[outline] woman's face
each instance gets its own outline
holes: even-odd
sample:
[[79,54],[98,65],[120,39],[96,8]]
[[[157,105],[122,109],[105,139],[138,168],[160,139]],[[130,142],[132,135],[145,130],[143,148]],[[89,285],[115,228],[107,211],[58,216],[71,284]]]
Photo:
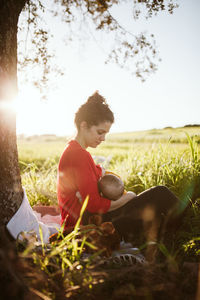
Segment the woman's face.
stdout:
[[89,127],[88,127],[86,122],[84,128],[84,129],[82,132],[82,136],[84,141],[85,147],[85,148],[89,147],[96,148],[101,142],[105,140],[105,136],[109,131],[111,127],[112,123],[109,121],[105,121],[103,122],[102,122],[97,125],[93,125]]

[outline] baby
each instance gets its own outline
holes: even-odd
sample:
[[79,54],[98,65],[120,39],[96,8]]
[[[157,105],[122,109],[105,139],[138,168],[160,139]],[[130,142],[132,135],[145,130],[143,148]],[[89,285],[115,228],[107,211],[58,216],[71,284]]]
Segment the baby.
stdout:
[[106,174],[98,181],[98,185],[99,193],[103,195],[102,196],[111,200],[116,200],[120,198],[123,195],[124,191],[124,184],[122,180],[117,176],[113,174]]
[[[106,174],[99,179],[98,184],[98,188],[100,195],[108,199],[115,201],[119,199],[126,191],[124,189],[124,184],[120,177],[111,172],[107,172]],[[79,200],[80,203],[82,203],[82,198],[79,192],[76,192],[76,195]]]

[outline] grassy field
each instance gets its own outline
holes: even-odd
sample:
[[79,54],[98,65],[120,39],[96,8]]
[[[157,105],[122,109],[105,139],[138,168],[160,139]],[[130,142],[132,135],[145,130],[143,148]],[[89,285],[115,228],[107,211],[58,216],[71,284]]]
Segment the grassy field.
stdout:
[[[113,134],[108,135],[106,141],[96,149],[89,149],[94,158],[97,163],[101,163],[107,169],[112,170],[120,175],[124,181],[127,189],[136,191],[138,193],[149,187],[160,184],[165,184],[180,197],[187,184],[194,184],[193,198],[199,198],[198,186],[194,185],[199,176],[199,160],[198,151],[200,139],[200,127],[186,127],[184,128],[168,128],[160,130],[154,130]],[[18,138],[19,161],[22,175],[23,184],[27,190],[32,205],[39,201],[42,203],[56,203],[56,175],[59,158],[69,138],[46,135],[47,136],[21,137]]]
[[[121,176],[125,184],[126,190],[132,190],[138,193],[150,187],[157,185],[165,185],[178,196],[187,208],[181,218],[181,225],[178,231],[173,233],[166,244],[158,246],[163,255],[166,257],[168,264],[158,270],[158,265],[154,265],[151,269],[146,268],[150,275],[148,278],[153,278],[156,287],[153,286],[149,287],[150,294],[146,295],[147,284],[136,271],[132,275],[137,277],[136,279],[130,278],[127,285],[127,280],[124,284],[121,277],[113,281],[107,281],[108,286],[105,286],[105,292],[109,295],[107,299],[145,299],[153,299],[154,292],[158,286],[166,296],[161,299],[196,299],[194,298],[171,297],[167,284],[176,284],[185,285],[184,280],[183,267],[185,262],[194,263],[198,263],[200,255],[200,162],[199,149],[200,151],[200,127],[194,126],[195,127],[173,128],[168,128],[160,130],[153,130],[138,132],[131,132],[115,134],[110,134],[105,142],[96,149],[89,149],[96,162],[103,164],[105,168],[113,171]],[[26,189],[31,206],[37,203],[48,204],[56,204],[56,183],[57,169],[59,158],[69,138],[46,135],[48,136],[22,137],[18,137],[18,145],[20,166],[23,185]],[[87,299],[94,299],[90,289],[92,284],[91,273],[85,272],[81,277],[87,288],[84,295]],[[118,285],[119,295],[111,297],[109,293],[111,289],[109,284]],[[196,292],[196,283],[192,278],[193,283],[188,288],[188,293],[194,296]],[[134,279],[144,287],[143,291],[138,292],[138,286],[132,283]],[[77,275],[70,282],[73,287],[78,279]],[[132,297],[138,293],[144,293],[142,298]],[[97,286],[96,299],[101,299]],[[171,291],[179,293],[176,288],[171,286]],[[72,263],[68,261],[67,268],[74,263],[74,255]],[[79,279],[78,287],[83,286]],[[127,292],[130,288],[130,293],[124,294],[125,290]],[[163,280],[167,282],[163,286]],[[45,271],[44,265],[40,262]],[[79,291],[76,297],[80,296]],[[120,298],[120,291],[123,293]],[[126,278],[128,280],[128,273]]]

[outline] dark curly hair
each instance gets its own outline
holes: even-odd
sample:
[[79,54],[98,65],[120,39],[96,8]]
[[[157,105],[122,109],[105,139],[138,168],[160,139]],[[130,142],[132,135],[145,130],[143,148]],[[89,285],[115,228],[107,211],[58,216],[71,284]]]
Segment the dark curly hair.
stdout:
[[102,122],[107,121],[111,122],[112,124],[114,121],[114,117],[113,113],[106,102],[105,98],[98,93],[98,91],[96,91],[93,95],[89,97],[87,101],[82,105],[80,107],[77,112],[76,112],[74,121],[77,128],[78,130],[80,127],[80,125],[82,121],[86,121],[87,125],[90,127],[93,125],[97,125]]

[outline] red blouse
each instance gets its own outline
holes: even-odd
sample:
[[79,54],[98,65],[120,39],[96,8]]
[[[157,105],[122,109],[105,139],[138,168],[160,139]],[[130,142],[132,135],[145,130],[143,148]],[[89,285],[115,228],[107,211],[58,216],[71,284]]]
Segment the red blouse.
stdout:
[[100,196],[98,191],[97,182],[100,178],[102,174],[102,170],[100,166],[95,164],[89,152],[82,148],[78,142],[72,139],[68,144],[61,157],[58,168],[57,190],[57,194],[59,206],[61,211],[62,223],[66,220],[66,226],[74,226],[79,218],[81,207],[82,205],[79,200],[76,196],[76,192],[79,191],[83,200],[89,195],[89,199],[87,207],[87,210],[92,213],[106,213],[110,207],[110,200]]

